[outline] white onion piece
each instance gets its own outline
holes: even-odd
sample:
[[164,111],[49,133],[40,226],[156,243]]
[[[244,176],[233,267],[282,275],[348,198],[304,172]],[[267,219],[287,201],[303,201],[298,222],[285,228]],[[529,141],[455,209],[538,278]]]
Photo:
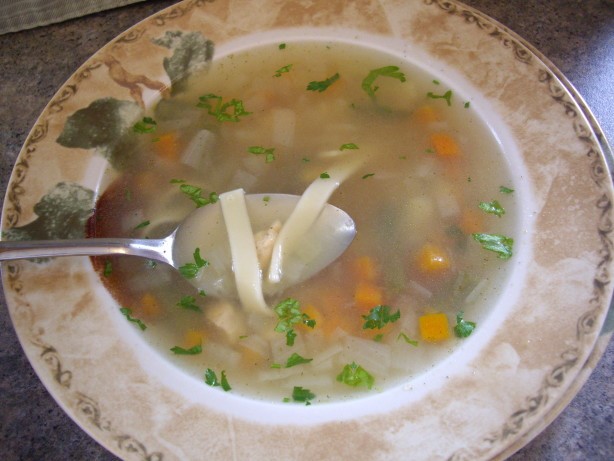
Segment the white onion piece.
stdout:
[[264,299],[262,288],[262,275],[256,252],[254,237],[245,201],[245,194],[242,188],[221,194],[219,198],[229,241],[238,297],[245,308],[254,312],[267,313],[271,312]]
[[282,228],[274,246],[268,273],[268,281],[273,284],[279,283],[282,279],[284,258],[293,252],[301,242],[301,239],[319,217],[332,194],[346,178],[354,172],[359,164],[358,156],[356,159],[339,166],[335,167],[327,172],[329,177],[325,178],[319,177],[310,184],[301,197],[296,207]]

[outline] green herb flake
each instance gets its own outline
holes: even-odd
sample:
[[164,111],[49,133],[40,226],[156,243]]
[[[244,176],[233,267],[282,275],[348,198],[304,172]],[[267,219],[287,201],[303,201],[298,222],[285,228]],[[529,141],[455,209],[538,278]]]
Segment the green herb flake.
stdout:
[[297,402],[305,403],[306,405],[310,405],[312,400],[317,396],[309,390],[300,386],[294,386],[292,394],[292,401]]
[[350,364],[345,365],[341,373],[336,378],[337,381],[353,387],[362,386],[366,386],[369,390],[373,387],[375,380],[373,376],[359,365],[354,362]]
[[426,148],[424,152],[427,154],[434,154],[435,152],[435,150],[431,148]]
[[406,80],[404,73],[400,72],[399,67],[395,66],[387,66],[371,70],[369,73],[362,81],[361,88],[372,98],[374,98],[379,87],[373,84],[378,77],[387,77],[396,79],[401,82],[405,82]]
[[303,157],[302,160],[305,164],[306,163],[310,162],[310,159],[306,157]]
[[195,303],[196,299],[192,296],[185,296],[180,299],[180,301],[175,305],[179,307],[187,310],[191,310],[197,312],[202,312],[202,309]]
[[286,44],[284,43],[280,43],[282,44],[279,44],[278,48],[279,50],[283,50],[286,49]]
[[206,292],[202,289],[201,288],[198,292],[199,296],[205,297],[206,296],[207,296]]
[[287,360],[285,367],[285,368],[289,368],[300,364],[305,364],[310,362],[314,359],[310,358],[305,358],[300,355],[297,353],[293,353]]
[[501,217],[505,212],[504,208],[500,204],[497,200],[494,200],[490,202],[480,202],[478,206],[481,210],[487,213],[497,215],[495,216]]
[[505,186],[500,186],[499,191],[502,193],[506,194],[510,194],[514,192],[514,189],[509,188]]
[[369,315],[363,315],[362,318],[366,321],[363,325],[363,329],[379,329],[383,328],[387,324],[396,322],[400,317],[400,310],[392,314],[390,312],[390,306],[384,305],[378,305],[370,310]]
[[145,266],[150,269],[154,269],[157,265],[157,261],[151,259],[147,259],[145,262]]
[[135,226],[134,230],[143,229],[141,228],[147,227],[150,223],[150,221],[148,220],[146,220],[140,223],[136,226]]
[[432,79],[432,83],[436,85],[439,85],[440,83],[440,81],[434,79],[433,81]]
[[270,202],[271,197],[269,196],[264,196],[262,200],[266,203]]
[[323,92],[328,88],[336,81],[340,78],[339,72],[334,74],[334,75],[322,81],[315,81],[309,82],[306,89],[309,91],[314,91]]
[[282,67],[276,70],[273,76],[276,77],[281,77],[283,73],[287,73],[291,70],[292,66],[292,64],[288,64],[288,65]]
[[197,355],[202,353],[202,345],[199,344],[187,349],[177,346],[175,346],[170,349],[174,354],[179,355]]
[[470,108],[470,102],[468,101],[466,102],[465,102],[463,107],[466,109]]
[[360,148],[354,143],[344,143],[346,144],[342,144],[339,149],[340,151],[347,150],[355,150]]
[[362,179],[366,179],[375,175],[375,173],[369,173],[364,175],[363,174]]
[[296,299],[288,298],[280,303],[274,308],[274,310],[278,317],[278,322],[274,329],[276,332],[285,333],[286,335],[286,343],[289,347],[293,345],[296,334],[293,329],[293,326],[301,323],[311,328],[314,328],[316,323],[314,319],[312,319],[306,314],[301,311],[299,302]]
[[512,250],[514,241],[512,238],[497,234],[475,233],[472,236],[474,240],[481,244],[484,249],[495,252],[498,258],[505,260],[510,259],[512,255]]
[[134,323],[143,331],[147,329],[147,327],[141,320],[136,318],[132,316],[132,309],[125,307],[123,307],[119,309],[121,313],[125,316],[127,320],[133,323]]
[[157,122],[153,118],[149,117],[142,117],[144,118],[133,125],[133,131],[140,134],[144,134],[151,133],[155,131],[157,127]]
[[465,338],[471,335],[476,327],[476,323],[474,322],[464,320],[464,315],[463,311],[459,311],[456,316],[456,324],[454,328],[455,335],[460,338]]
[[452,90],[449,90],[442,95],[438,95],[431,92],[427,92],[427,97],[433,99],[444,99],[449,107],[450,105],[451,107]]
[[220,380],[218,380],[216,373],[212,369],[208,368],[207,369],[204,374],[204,379],[206,384],[213,387],[221,387],[226,392],[231,390],[231,386],[230,386],[226,376],[225,371],[222,370]]
[[169,182],[172,184],[181,184],[186,183],[186,180],[182,179],[171,179]]
[[412,346],[417,347],[419,343],[418,342],[417,340],[413,340],[406,334],[402,332],[397,336],[397,340],[403,339],[406,343],[412,345]]
[[112,273],[113,269],[112,267],[112,263],[109,259],[105,259],[104,263],[103,274],[104,277],[109,277]]
[[200,255],[200,249],[196,248],[193,255],[195,263],[187,263],[179,267],[179,271],[184,277],[188,279],[192,279],[196,277],[200,269],[209,265],[209,262],[203,259]]
[[329,173],[325,172],[321,173],[319,177],[322,179],[329,179],[330,177]]
[[382,342],[384,335],[382,334],[378,334],[374,336],[373,339],[376,342]]
[[249,153],[256,155],[264,155],[265,157],[265,161],[266,163],[270,163],[274,160],[275,160],[274,152],[275,148],[265,148],[261,146],[251,146],[247,149]]
[[199,97],[199,101],[197,107],[207,110],[210,115],[215,116],[218,121],[223,122],[239,122],[241,117],[249,115],[252,113],[246,111],[241,100],[234,99],[234,98],[227,102],[224,102],[222,97],[211,93]]
[[207,198],[202,195],[202,189],[199,187],[183,183],[179,183],[180,185],[180,191],[183,193],[195,203],[197,208],[205,206],[209,204],[216,203],[219,199],[218,194],[212,191]]

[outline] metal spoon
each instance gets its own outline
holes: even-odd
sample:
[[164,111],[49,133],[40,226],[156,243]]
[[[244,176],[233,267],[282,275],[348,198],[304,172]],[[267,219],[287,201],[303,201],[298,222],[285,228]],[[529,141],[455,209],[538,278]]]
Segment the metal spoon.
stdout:
[[[230,253],[226,230],[220,207],[218,203],[196,209],[168,237],[157,239],[95,238],[67,240],[15,241],[0,241],[0,261],[32,258],[70,256],[132,255],[162,262],[176,268],[193,260],[194,248],[198,246],[201,254],[210,264],[192,284],[208,293],[220,296],[234,296],[235,288]],[[349,215],[337,207],[327,204],[318,219],[305,234],[305,241],[298,252],[285,269],[287,276],[268,292],[278,291],[307,279],[326,267],[342,254],[352,241],[356,233],[355,224]],[[245,196],[248,211],[254,232],[267,228],[276,219],[284,223],[298,202],[300,196],[285,194],[253,194]]]

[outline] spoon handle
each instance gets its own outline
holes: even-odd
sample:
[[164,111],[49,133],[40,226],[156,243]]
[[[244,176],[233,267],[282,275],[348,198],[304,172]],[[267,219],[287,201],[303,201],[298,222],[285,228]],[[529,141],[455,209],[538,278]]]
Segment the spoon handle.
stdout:
[[107,255],[132,255],[156,260],[172,265],[172,239],[133,239],[111,238],[93,238],[89,239],[11,241],[0,241],[0,261],[20,259],[66,256],[73,256],[86,255],[90,256]]

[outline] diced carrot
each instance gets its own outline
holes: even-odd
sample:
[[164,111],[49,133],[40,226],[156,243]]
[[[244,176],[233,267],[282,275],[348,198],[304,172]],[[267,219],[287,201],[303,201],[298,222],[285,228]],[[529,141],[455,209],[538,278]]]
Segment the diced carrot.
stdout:
[[176,134],[174,132],[170,132],[159,136],[155,142],[152,142],[152,145],[159,156],[168,160],[174,161],[178,159],[180,152],[179,141]]
[[450,259],[446,251],[439,246],[429,243],[423,245],[417,257],[417,263],[419,268],[422,273],[433,274],[442,273],[450,269],[451,263]]
[[147,318],[153,318],[158,317],[161,313],[161,307],[157,299],[153,294],[149,293],[145,293],[141,298],[139,305],[139,311]]
[[414,111],[413,115],[413,119],[418,123],[423,124],[427,124],[435,122],[440,119],[439,115],[435,109],[435,108],[429,105],[425,105],[420,107]]
[[444,133],[433,133],[431,136],[431,143],[437,155],[445,157],[456,157],[460,155],[460,148],[458,144],[454,138],[448,134]]
[[362,310],[367,309],[367,310],[383,303],[383,294],[380,288],[374,284],[370,282],[359,281],[355,289],[354,296],[354,301],[358,308]]
[[445,340],[450,337],[450,328],[448,318],[445,313],[429,313],[431,314],[426,314],[419,317],[419,329],[422,340],[429,342],[437,342]]
[[204,333],[199,330],[190,329],[185,332],[184,337],[184,343],[188,349],[189,348],[196,346],[203,343],[204,339]]
[[462,211],[460,219],[458,224],[460,228],[465,234],[469,234],[476,233],[483,231],[484,213],[477,209],[467,208]]
[[374,281],[377,277],[378,273],[375,262],[371,257],[367,256],[362,256],[353,261],[352,267],[355,275],[358,279],[365,281]]

